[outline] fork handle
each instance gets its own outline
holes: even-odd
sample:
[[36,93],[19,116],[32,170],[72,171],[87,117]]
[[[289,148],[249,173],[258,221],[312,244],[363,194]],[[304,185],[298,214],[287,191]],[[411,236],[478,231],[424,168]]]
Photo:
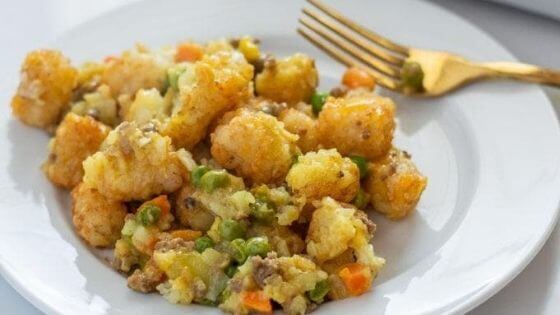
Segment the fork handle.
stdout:
[[551,70],[528,64],[509,62],[491,62],[489,63],[483,63],[479,65],[483,67],[482,68],[488,71],[488,76],[500,78],[508,78],[523,81],[533,82],[553,86],[560,86],[560,71]]

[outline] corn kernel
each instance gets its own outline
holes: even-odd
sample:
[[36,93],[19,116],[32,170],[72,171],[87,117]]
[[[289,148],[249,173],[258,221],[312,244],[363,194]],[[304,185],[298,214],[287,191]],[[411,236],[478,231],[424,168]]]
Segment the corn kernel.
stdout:
[[257,60],[260,56],[260,50],[257,44],[255,44],[253,40],[249,37],[245,37],[240,40],[239,45],[239,51],[244,55],[247,60],[247,61],[252,62]]

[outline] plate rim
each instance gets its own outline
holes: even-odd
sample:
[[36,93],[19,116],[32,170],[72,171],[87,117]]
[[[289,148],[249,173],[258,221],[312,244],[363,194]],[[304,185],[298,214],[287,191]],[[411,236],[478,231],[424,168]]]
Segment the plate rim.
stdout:
[[[469,297],[460,303],[453,309],[453,313],[461,314],[469,312],[487,301],[503,289],[521,273],[524,271],[542,249],[550,237],[560,219],[560,193],[556,198],[556,208],[553,219],[550,222],[536,244],[526,256],[513,268],[500,278],[497,279],[491,284],[480,290],[475,294]],[[426,4],[446,12],[448,14],[467,23],[481,33],[487,36],[504,51],[511,57],[513,62],[521,62],[516,55],[492,34],[488,32],[466,18],[447,8],[432,2],[423,2]],[[553,121],[557,131],[560,131],[560,122],[559,118],[556,114],[550,98],[541,85],[533,84],[540,95],[543,96],[547,103],[546,107],[550,114],[554,117]]]

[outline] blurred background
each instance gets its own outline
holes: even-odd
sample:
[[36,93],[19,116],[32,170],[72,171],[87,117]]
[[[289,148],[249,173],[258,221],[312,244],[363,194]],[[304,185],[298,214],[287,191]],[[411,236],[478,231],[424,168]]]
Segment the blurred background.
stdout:
[[[513,53],[516,57],[522,61],[552,68],[560,69],[560,0],[511,0],[465,1],[431,0],[430,2],[447,9],[464,18],[488,33]],[[44,46],[59,34],[78,24],[114,8],[134,1],[132,0],[20,0],[16,1],[0,0],[0,41],[4,48],[0,56],[0,89],[15,86],[18,77],[19,67],[27,51]],[[557,227],[542,250],[523,272],[504,289],[489,300],[471,312],[471,314],[484,315],[560,314],[560,242],[560,231]],[[14,314],[34,315],[42,314],[23,298],[0,276],[0,314]],[[560,112],[560,89],[544,88],[555,107],[557,117]]]

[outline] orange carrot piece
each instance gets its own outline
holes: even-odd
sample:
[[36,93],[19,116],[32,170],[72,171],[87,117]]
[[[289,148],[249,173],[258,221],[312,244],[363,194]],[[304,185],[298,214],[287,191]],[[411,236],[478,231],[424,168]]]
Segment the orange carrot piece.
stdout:
[[203,235],[201,231],[192,230],[188,229],[182,229],[180,230],[175,230],[171,232],[172,237],[175,238],[179,238],[183,239],[187,241],[193,241]]
[[170,213],[170,209],[171,207],[168,199],[166,195],[161,195],[151,200],[146,202],[146,204],[152,204],[157,206],[161,209],[162,213],[162,215],[166,215]]
[[195,43],[186,42],[178,45],[175,56],[175,62],[193,62],[198,60],[202,58],[203,54],[203,48],[199,45]]
[[342,81],[343,84],[352,89],[363,87],[371,89],[375,87],[376,83],[374,78],[367,72],[363,69],[356,67],[352,67],[347,69],[343,76]]
[[146,254],[151,255],[154,249],[157,242],[158,242],[158,238],[156,235],[152,235],[149,239],[147,244],[147,248]]
[[244,305],[248,308],[255,311],[263,313],[272,313],[272,305],[270,299],[265,295],[263,291],[243,291],[241,294],[241,298]]
[[359,263],[350,263],[343,266],[340,270],[338,274],[341,279],[342,279],[349,294],[355,296],[360,295],[367,291],[370,288],[372,280],[371,272],[368,267],[363,265]]

